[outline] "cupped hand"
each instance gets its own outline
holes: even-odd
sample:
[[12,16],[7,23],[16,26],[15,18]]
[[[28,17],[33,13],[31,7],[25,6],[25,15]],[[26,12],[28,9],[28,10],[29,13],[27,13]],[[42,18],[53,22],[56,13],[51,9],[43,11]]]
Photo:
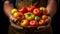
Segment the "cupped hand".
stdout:
[[[12,2],[11,4],[8,0],[4,2],[4,7],[3,5],[4,9],[4,13],[8,16],[9,20],[14,21],[18,20],[14,18],[13,17],[10,12],[12,12],[10,11],[14,8]],[[12,24],[12,26],[13,26],[13,25]]]

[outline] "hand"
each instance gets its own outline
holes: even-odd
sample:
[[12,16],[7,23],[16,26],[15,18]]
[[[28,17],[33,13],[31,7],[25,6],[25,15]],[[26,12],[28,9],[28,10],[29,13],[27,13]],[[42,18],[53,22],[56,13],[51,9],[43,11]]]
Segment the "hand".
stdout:
[[16,25],[11,21],[13,20],[10,20],[11,26],[12,26],[17,29],[23,29],[23,27],[21,27],[17,25]]
[[41,26],[36,29],[43,29],[43,30],[50,27],[51,25],[51,17],[49,15],[48,18],[44,21],[48,24],[45,26]]
[[11,15],[10,11],[11,11],[13,7],[13,4],[8,1],[5,1],[4,4],[3,8],[4,6],[4,12],[9,18]]
[[57,5],[55,0],[48,0],[48,4],[46,8],[47,8],[48,16],[49,14],[48,20],[47,18],[45,22],[49,23],[46,25],[48,26],[43,26],[36,28],[39,29],[43,28],[43,30],[50,27],[51,25],[51,18],[55,15],[56,11]]
[[11,13],[10,13],[13,8],[13,4],[11,3],[7,0],[4,2],[4,11],[6,15],[7,15],[9,19],[13,20],[17,20],[16,19],[12,17]]
[[56,0],[48,0],[48,4],[46,8],[47,8],[48,15],[49,14],[52,18],[55,14],[57,9],[57,5]]
[[14,24],[13,22],[16,22],[18,20],[14,18],[13,17],[10,12],[13,8],[13,4],[11,2],[10,4],[8,0],[6,0],[4,3],[4,11],[5,13],[8,17],[10,21],[11,26],[13,26],[15,28],[19,29],[23,29],[23,28]]
[[[4,13],[8,16],[9,20],[16,21],[16,19],[12,17],[11,13],[9,12],[12,10],[13,6],[14,5],[7,0],[4,2],[4,7],[3,5],[4,9]],[[13,25],[12,24],[12,26],[13,26]]]

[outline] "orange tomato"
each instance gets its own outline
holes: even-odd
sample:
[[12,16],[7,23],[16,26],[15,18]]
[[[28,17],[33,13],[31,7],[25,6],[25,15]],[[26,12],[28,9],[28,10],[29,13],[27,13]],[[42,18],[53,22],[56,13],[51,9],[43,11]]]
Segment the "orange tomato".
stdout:
[[45,25],[45,20],[40,20],[39,25],[41,26]]
[[18,17],[20,13],[19,12],[15,12],[13,15],[14,18],[17,18]]
[[24,16],[21,12],[17,12],[13,14],[13,17],[17,19],[19,19],[19,20],[24,18]]
[[42,15],[42,19],[45,20],[49,17],[45,15]]

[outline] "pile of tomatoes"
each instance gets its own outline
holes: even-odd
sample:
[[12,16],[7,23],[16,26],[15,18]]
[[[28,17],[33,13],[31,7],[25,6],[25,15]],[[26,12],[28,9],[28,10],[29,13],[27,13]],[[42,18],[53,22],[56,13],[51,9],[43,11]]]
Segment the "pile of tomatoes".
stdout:
[[44,7],[36,8],[36,6],[26,7],[23,6],[23,7],[19,9],[13,8],[11,11],[12,16],[18,20],[15,24],[16,24],[23,27],[31,27],[44,26],[45,24],[45,20],[48,18],[47,13],[47,9]]

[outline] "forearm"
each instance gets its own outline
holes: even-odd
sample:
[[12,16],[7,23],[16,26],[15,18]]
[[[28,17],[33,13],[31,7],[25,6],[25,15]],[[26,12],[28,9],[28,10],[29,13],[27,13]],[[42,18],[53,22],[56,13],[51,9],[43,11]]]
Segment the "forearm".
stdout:
[[8,0],[4,2],[4,7],[3,5],[4,9],[4,13],[9,17],[11,16],[11,13],[10,12],[13,7],[13,5],[9,3],[9,1]]
[[48,9],[48,13],[52,18],[55,14],[57,9],[57,4],[55,0],[48,0],[47,11]]

